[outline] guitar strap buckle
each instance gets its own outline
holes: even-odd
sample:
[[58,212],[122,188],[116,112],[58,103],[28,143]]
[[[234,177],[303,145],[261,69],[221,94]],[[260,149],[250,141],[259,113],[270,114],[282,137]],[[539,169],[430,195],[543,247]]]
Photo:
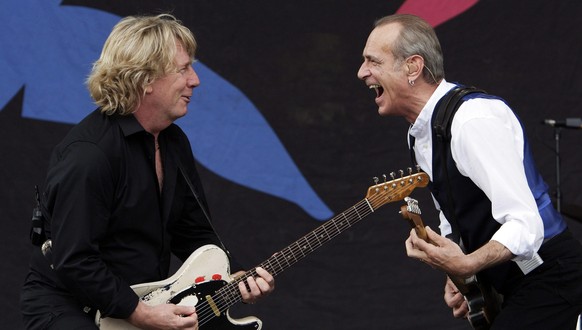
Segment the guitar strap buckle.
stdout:
[[536,252],[532,258],[532,259],[527,260],[515,261],[523,273],[525,275],[526,275],[535,269],[542,264],[543,264],[543,260],[537,252]]
[[41,251],[43,255],[49,263],[50,268],[53,269],[54,269],[53,263],[52,248],[52,241],[51,239],[47,239],[41,246]]

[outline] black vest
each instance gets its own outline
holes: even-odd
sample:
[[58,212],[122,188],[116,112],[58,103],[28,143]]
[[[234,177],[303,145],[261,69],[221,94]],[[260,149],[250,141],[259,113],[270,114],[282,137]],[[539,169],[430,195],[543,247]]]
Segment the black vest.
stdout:
[[[487,243],[500,227],[499,223],[493,219],[491,202],[481,189],[476,186],[471,179],[462,175],[457,168],[452,156],[450,145],[450,124],[454,115],[460,104],[470,98],[479,97],[492,97],[479,90],[457,87],[448,92],[436,105],[431,121],[433,146],[433,157],[432,164],[433,168],[432,179],[428,187],[451,225],[454,234],[459,235],[452,240],[462,239],[462,243],[466,253],[471,253]],[[489,268],[479,273],[480,280],[489,283],[495,287],[497,291],[503,294],[510,288],[514,282],[523,276],[517,265],[513,262],[509,261],[497,266]]]

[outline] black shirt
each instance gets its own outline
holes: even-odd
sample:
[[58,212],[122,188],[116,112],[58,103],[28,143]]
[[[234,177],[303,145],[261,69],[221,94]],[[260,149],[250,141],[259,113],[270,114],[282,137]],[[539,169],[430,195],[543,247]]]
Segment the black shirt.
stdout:
[[53,242],[52,250],[54,270],[50,269],[45,258],[37,251],[33,255],[30,274],[27,280],[28,294],[33,294],[31,283],[44,294],[51,293],[58,299],[74,300],[82,308],[86,306],[100,310],[103,316],[126,318],[132,313],[139,299],[129,286],[138,283],[157,281],[168,277],[171,251],[183,261],[197,248],[205,244],[219,245],[219,241],[205,217],[178,168],[180,162],[203,200],[203,194],[190,145],[186,136],[180,128],[173,124],[158,134],[164,173],[163,187],[160,194],[155,168],[154,137],[143,129],[134,116],[107,116],[96,110],[73,128],[52,153],[43,196],[43,214],[50,224],[46,228]]

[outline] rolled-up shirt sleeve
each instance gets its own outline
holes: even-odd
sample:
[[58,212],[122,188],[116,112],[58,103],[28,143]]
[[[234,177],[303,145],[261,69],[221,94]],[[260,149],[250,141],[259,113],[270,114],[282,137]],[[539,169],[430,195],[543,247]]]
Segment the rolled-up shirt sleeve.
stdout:
[[492,217],[502,225],[492,238],[508,248],[515,256],[514,261],[531,259],[542,243],[544,234],[543,222],[538,211],[536,202],[528,184],[523,164],[524,154],[524,137],[521,125],[509,107],[502,100],[492,99],[471,99],[462,104],[454,118],[451,128],[452,137],[451,144],[452,155],[461,174],[470,178],[486,195],[492,203]]

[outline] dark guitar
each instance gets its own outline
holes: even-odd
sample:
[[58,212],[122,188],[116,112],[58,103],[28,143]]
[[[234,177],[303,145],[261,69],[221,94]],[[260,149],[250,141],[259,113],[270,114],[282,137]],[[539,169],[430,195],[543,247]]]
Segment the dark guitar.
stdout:
[[[242,300],[238,286],[239,282],[250,276],[257,276],[255,268],[234,279],[230,274],[230,268],[227,256],[222,249],[213,245],[206,245],[193,252],[176,273],[168,279],[156,282],[133,285],[132,289],[140,296],[142,301],[149,305],[168,303],[195,306],[201,330],[252,329],[262,329],[262,323],[257,317],[247,317],[240,319],[234,319],[229,316],[229,308]],[[282,250],[278,252],[258,266],[264,268],[274,276],[279,274],[367,216],[383,205],[405,199],[416,187],[425,187],[429,181],[427,174],[422,172],[413,174],[410,169],[408,176],[381,183],[376,179],[375,185],[369,187],[366,198],[323,224]],[[95,322],[101,330],[137,329],[123,319],[102,318],[98,311]]]
[[[486,330],[490,328],[493,320],[500,310],[501,298],[492,287],[484,284],[478,280],[478,276],[474,275],[468,278],[461,278],[447,274],[468,303],[469,311],[467,318],[473,329],[482,330]],[[429,243],[434,244],[428,238],[423,221],[420,216],[421,212],[417,201],[409,197],[405,197],[406,205],[401,206],[400,212],[404,219],[408,221],[410,225],[415,231],[418,237]]]

